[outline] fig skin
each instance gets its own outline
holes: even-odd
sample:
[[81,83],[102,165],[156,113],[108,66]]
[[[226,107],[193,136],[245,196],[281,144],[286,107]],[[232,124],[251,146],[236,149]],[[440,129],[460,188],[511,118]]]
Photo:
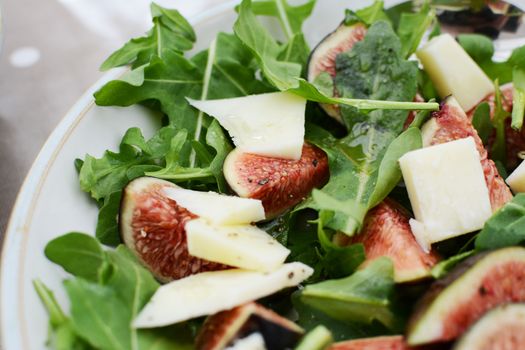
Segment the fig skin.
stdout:
[[354,236],[350,239],[349,244],[362,243],[364,246],[367,259],[362,265],[365,266],[377,258],[384,256],[389,257],[392,261],[394,265],[394,278],[397,283],[412,282],[430,277],[430,271],[432,267],[440,261],[440,257],[437,253],[433,252],[428,253],[424,252],[413,236],[409,223],[410,216],[408,212],[396,202],[387,198],[369,212],[365,218],[363,229],[359,234]]
[[252,302],[234,308],[229,310],[218,313],[207,318],[196,339],[196,350],[221,350],[232,344],[235,340],[244,338],[253,333],[260,333],[263,337],[268,349],[277,350],[293,348],[298,342],[304,333],[304,330],[291,321],[264,307],[254,302]]
[[[345,341],[332,344],[327,350],[425,350],[438,349],[433,347],[409,347],[402,335],[394,335],[392,336],[383,336]],[[439,349],[444,349],[441,346]]]
[[489,310],[496,306],[513,302],[525,302],[525,249],[520,247],[511,247],[479,254],[465,260],[443,278],[433,283],[430,288],[418,302],[408,324],[406,338],[409,345],[417,345],[451,341],[462,335],[465,331]]
[[[322,40],[318,44],[312,51],[308,60],[308,67],[307,76],[309,82],[313,82],[321,72],[327,72],[333,79],[336,74],[336,65],[335,61],[338,54],[344,52],[351,50],[355,43],[362,40],[366,36],[367,29],[364,24],[358,23],[348,26],[342,22],[333,32],[329,34]],[[320,104],[327,114],[342,124],[344,124],[340,114],[340,110],[338,105],[326,104]],[[333,96],[336,97],[339,95],[334,86]]]
[[186,233],[184,227],[186,222],[198,217],[179,205],[174,201],[163,194],[162,189],[166,187],[177,187],[173,183],[163,180],[147,177],[140,177],[130,182],[124,189],[120,208],[119,221],[119,227],[122,240],[126,245],[137,257],[142,264],[147,267],[160,282],[167,282],[201,272],[227,269],[226,266],[194,257],[189,254],[187,247]]
[[481,350],[525,350],[525,304],[519,304],[509,304],[495,308],[489,311],[462,336],[454,346],[453,350],[468,350],[472,349]]
[[305,143],[303,146],[301,158],[297,160],[284,159],[261,156],[242,152],[238,149],[230,152],[224,163],[224,175],[229,185],[236,194],[244,198],[258,199],[262,201],[267,220],[273,218],[285,212],[306,198],[314,188],[323,186],[328,180],[329,174],[328,159],[326,153],[315,146]]
[[444,143],[468,137],[473,137],[477,149],[479,153],[486,183],[489,191],[491,205],[493,212],[499,209],[513,197],[511,192],[504,180],[500,175],[494,162],[488,158],[488,153],[484,147],[482,141],[467,115],[453,99],[448,97],[441,102],[440,110],[432,113],[432,118],[422,127],[423,143],[425,147]]

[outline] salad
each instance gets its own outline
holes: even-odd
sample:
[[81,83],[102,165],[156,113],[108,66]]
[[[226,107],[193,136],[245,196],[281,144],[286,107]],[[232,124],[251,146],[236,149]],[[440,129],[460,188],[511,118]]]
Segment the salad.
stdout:
[[[163,124],[149,140],[134,126],[123,135],[118,151],[107,150],[100,159],[89,155],[75,160],[80,186],[99,208],[95,236],[73,231],[48,242],[45,256],[70,274],[64,282],[71,310],[66,314],[43,281],[34,280],[35,288],[49,314],[49,347],[55,349],[296,349],[300,350],[403,349],[517,349],[525,343],[525,247],[525,164],[520,162],[525,145],[522,129],[525,107],[525,47],[516,48],[506,61],[494,61],[493,39],[479,34],[460,34],[456,39],[440,30],[441,6],[450,6],[450,0],[385,9],[382,0],[356,11],[346,10],[343,21],[312,50],[303,36],[302,25],[318,4],[313,0],[294,6],[283,0],[242,0],[232,33],[219,33],[206,50],[190,56],[196,38],[192,27],[178,11],[151,4],[153,28],[142,37],[132,39],[100,65],[102,70],[129,65],[125,75],[104,85],[94,96],[98,106],[127,106],[139,104],[158,112]],[[260,21],[260,15],[278,18],[284,39],[276,39]],[[489,9],[512,14],[515,8],[490,0]],[[462,5],[478,10],[486,5],[473,1]]]

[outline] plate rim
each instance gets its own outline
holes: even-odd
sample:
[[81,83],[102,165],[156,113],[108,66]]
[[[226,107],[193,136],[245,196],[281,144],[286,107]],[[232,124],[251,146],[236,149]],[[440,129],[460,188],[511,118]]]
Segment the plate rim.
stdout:
[[[4,233],[0,259],[0,349],[30,349],[27,340],[27,331],[23,313],[19,313],[20,294],[22,279],[16,277],[23,263],[24,254],[29,237],[28,228],[43,185],[54,162],[59,153],[79,123],[84,117],[95,105],[93,93],[109,81],[115,79],[128,69],[120,67],[109,71],[103,75],[82,94],[58,122],[42,146],[26,175],[19,190],[10,213]],[[241,0],[227,0],[187,19],[193,27],[210,18],[218,16],[232,9]],[[16,318],[16,322],[8,327],[8,318]],[[8,282],[17,282],[9,286]]]

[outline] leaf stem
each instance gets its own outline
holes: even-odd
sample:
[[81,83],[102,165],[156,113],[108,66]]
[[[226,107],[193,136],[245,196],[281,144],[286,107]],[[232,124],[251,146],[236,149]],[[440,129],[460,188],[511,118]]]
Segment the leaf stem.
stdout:
[[435,102],[410,102],[392,101],[374,100],[360,99],[338,98],[330,98],[334,103],[343,104],[355,107],[361,110],[387,109],[400,110],[439,110],[439,103]]

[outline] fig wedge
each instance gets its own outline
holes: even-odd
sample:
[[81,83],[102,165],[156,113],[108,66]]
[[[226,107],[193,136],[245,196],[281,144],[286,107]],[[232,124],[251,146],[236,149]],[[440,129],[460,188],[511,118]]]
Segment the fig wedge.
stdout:
[[[358,23],[348,26],[342,22],[336,30],[325,37],[313,50],[309,58],[307,75],[310,82],[315,82],[321,73],[326,73],[333,79],[336,73],[336,58],[339,53],[345,52],[351,50],[355,43],[362,40],[366,34],[367,30],[366,26],[362,23]],[[328,115],[342,123],[339,106],[328,104],[320,104]],[[339,96],[334,87],[333,96]]]
[[135,253],[141,263],[149,269],[158,280],[165,282],[182,278],[200,272],[220,270],[228,268],[224,265],[215,263],[193,257],[188,253],[185,226],[187,221],[197,218],[194,214],[179,205],[163,193],[164,188],[178,188],[173,183],[163,180],[147,177],[140,177],[130,182],[124,190],[119,215],[119,227],[122,239],[128,248]]
[[350,244],[361,243],[364,245],[367,259],[364,263],[364,266],[377,258],[385,256],[391,259],[394,265],[394,278],[397,283],[407,282],[419,280],[430,276],[430,270],[441,258],[434,252],[426,253],[416,241],[410,227],[409,222],[410,217],[408,212],[396,202],[390,199],[386,199],[370,211],[366,216],[363,229],[359,234],[351,238]]
[[224,175],[229,185],[235,193],[241,197],[261,200],[265,209],[266,219],[271,218],[283,213],[303,200],[315,187],[319,187],[325,184],[329,177],[328,158],[324,151],[310,144],[304,144],[301,157],[298,161],[260,156],[242,152],[238,149],[233,150],[227,157],[224,164]]
[[329,350],[416,350],[416,348],[410,347],[407,345],[402,335],[395,335],[393,336],[384,336],[368,338],[359,339],[347,341],[339,342],[334,344],[327,349]]
[[445,277],[435,282],[419,302],[409,322],[406,339],[409,345],[418,345],[450,341],[459,337],[486,312],[496,306],[508,303],[525,301],[525,248],[517,247],[511,247],[476,255],[464,261]]
[[488,158],[488,154],[480,138],[468,117],[453,97],[449,96],[441,102],[440,110],[433,113],[431,118],[422,128],[423,145],[426,147],[469,137],[473,137],[478,151],[480,155],[480,159],[489,193],[492,210],[495,211],[512,199],[512,194],[510,190],[499,173],[494,162]]
[[235,308],[215,314],[207,318],[196,339],[196,350],[221,350],[235,343],[236,340],[243,339],[254,333],[259,333],[263,338],[267,349],[283,350],[293,348],[297,343],[304,333],[303,329],[291,321],[264,307],[254,302],[251,302]]
[[508,304],[495,308],[488,312],[463,335],[454,346],[453,350],[469,350],[473,349],[480,350],[521,350],[525,349],[525,304]]

